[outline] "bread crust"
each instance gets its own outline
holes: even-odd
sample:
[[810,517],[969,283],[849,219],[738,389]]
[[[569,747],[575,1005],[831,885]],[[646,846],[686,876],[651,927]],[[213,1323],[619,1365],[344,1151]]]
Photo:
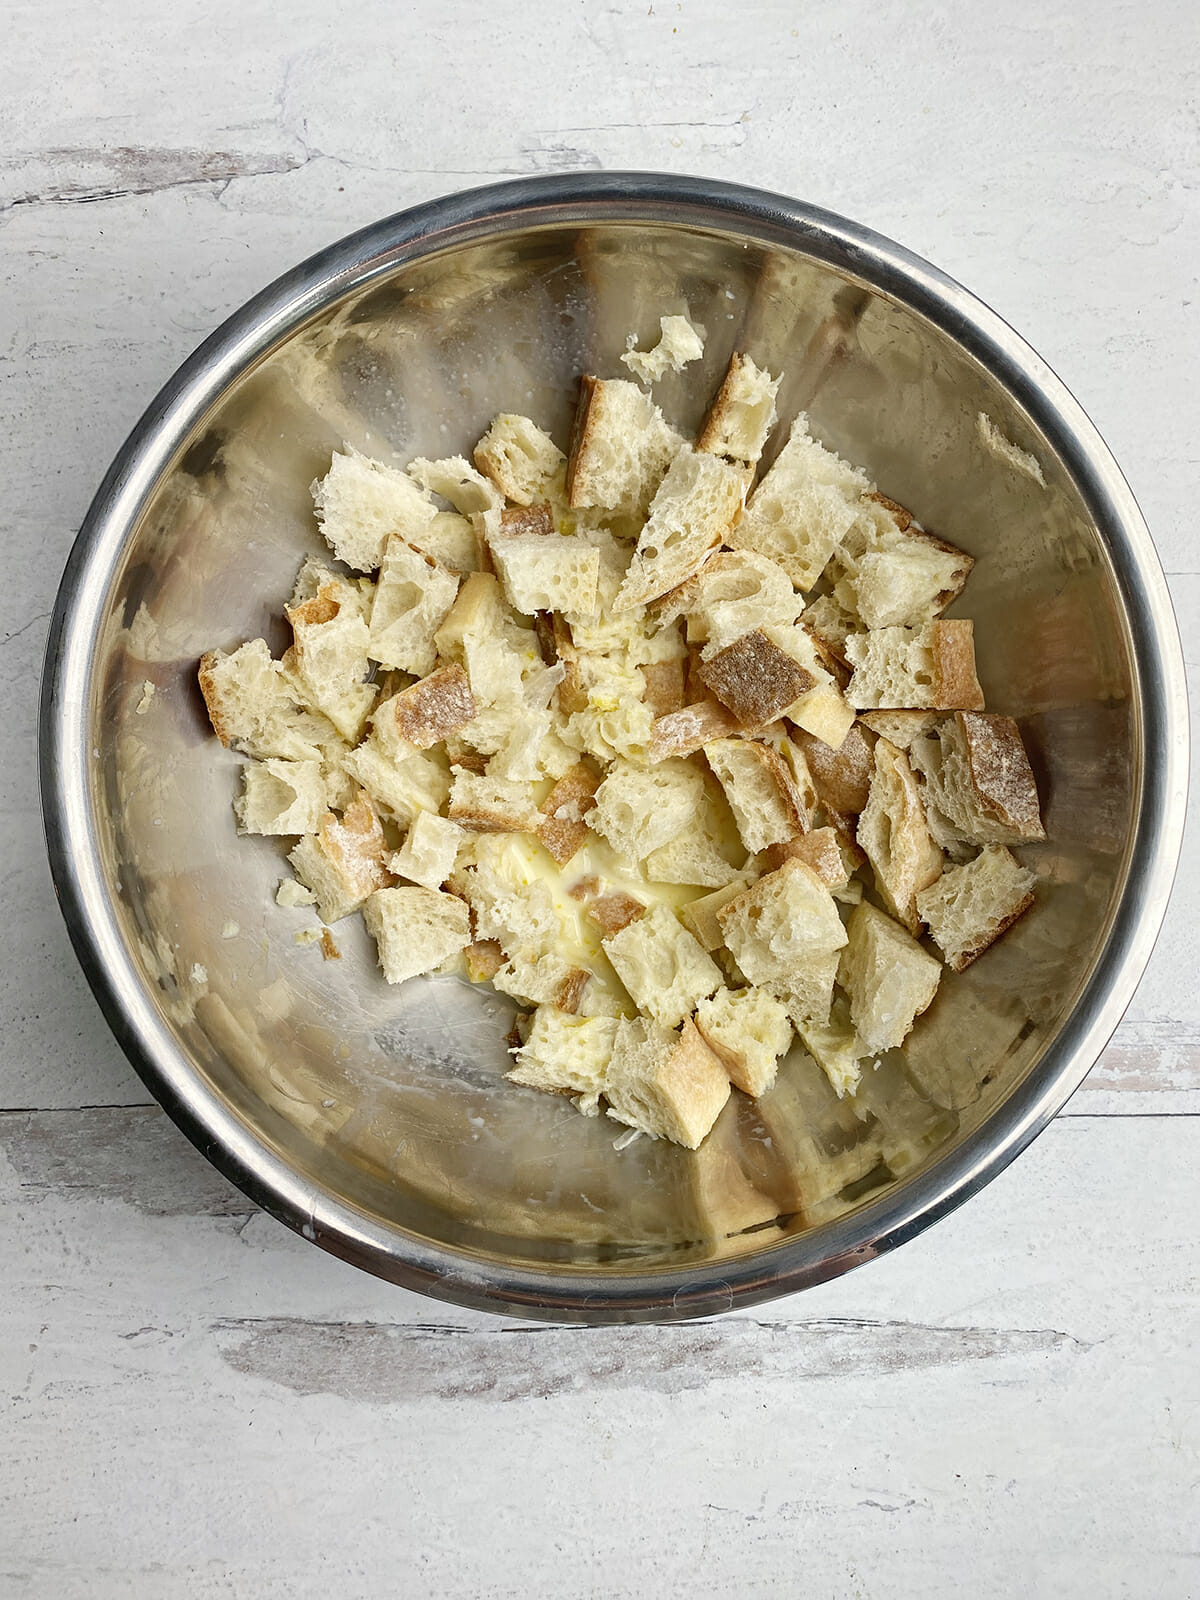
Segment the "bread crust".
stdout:
[[935,688],[938,709],[982,710],[985,704],[984,695],[976,674],[973,634],[974,624],[971,619],[936,620],[930,626],[934,633],[933,647],[937,680]]
[[449,664],[434,671],[394,696],[386,705],[391,708],[399,735],[419,749],[427,749],[456,733],[476,716],[476,706],[466,671],[459,664]]
[[1002,715],[963,711],[955,713],[955,720],[962,732],[967,747],[971,780],[981,809],[1024,842],[1045,839],[1036,784],[1018,725],[1014,719]]
[[745,728],[759,728],[774,721],[784,710],[816,685],[816,678],[758,630],[752,630],[699,665],[699,677],[718,700],[728,707]]
[[565,866],[589,837],[589,829],[582,819],[595,803],[595,794],[601,780],[599,775],[586,761],[573,765],[555,785],[543,803],[543,817],[537,828],[538,836],[559,867]]
[[730,710],[715,700],[703,700],[654,719],[647,758],[652,765],[672,757],[685,757],[694,753],[713,740],[727,738],[742,732],[741,724]]

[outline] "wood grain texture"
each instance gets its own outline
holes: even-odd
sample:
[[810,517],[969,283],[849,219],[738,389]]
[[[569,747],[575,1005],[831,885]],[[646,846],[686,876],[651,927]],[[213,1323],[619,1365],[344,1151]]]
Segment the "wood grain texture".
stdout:
[[1154,959],[1124,1024],[1063,1117],[1004,1175],[950,1220],[865,1270],[754,1315],[683,1328],[590,1331],[514,1326],[407,1296],[315,1251],[248,1204],[166,1123],[111,1041],[72,957],[44,867],[35,777],[36,690],[47,620],[73,531],[121,438],[181,358],[252,291],[347,230],[448,190],[519,173],[617,165],[694,172],[776,187],[867,222],[941,264],[1017,326],[1083,400],[1123,466],[1154,530],[1182,626],[1192,695],[1200,699],[1200,538],[1194,524],[1200,169],[1194,74],[1200,27],[1190,0],[949,8],[932,0],[554,5],[390,4],[246,3],[218,22],[203,1],[16,0],[5,9],[5,95],[0,98],[0,460],[9,579],[0,593],[0,874],[7,912],[0,925],[0,1596],[17,1600],[476,1596],[1069,1595],[1200,1594],[1200,1260],[1195,1219],[1200,1191],[1200,879],[1194,808],[1177,891]]

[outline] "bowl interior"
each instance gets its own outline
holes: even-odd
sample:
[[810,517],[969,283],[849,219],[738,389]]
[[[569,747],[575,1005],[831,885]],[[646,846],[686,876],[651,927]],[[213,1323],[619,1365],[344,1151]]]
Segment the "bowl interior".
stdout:
[[[126,941],[179,1047],[218,1097],[297,1173],[377,1226],[487,1259],[564,1272],[640,1273],[768,1251],[876,1200],[968,1136],[1034,1067],[1093,966],[1121,890],[1141,762],[1127,629],[1111,567],[1081,498],[1047,441],[972,356],[912,310],[797,250],[703,229],[615,222],[588,227],[536,226],[404,263],[295,331],[199,421],[141,517],[113,581],[93,682],[94,801],[104,859]],[[660,313],[685,310],[708,331],[704,360],[659,387],[670,418],[691,429],[735,346],[784,374],[775,449],[796,410],[807,409],[818,437],[870,471],[880,488],[978,560],[958,613],[975,617],[979,669],[990,707],[1019,718],[1041,786],[1049,841],[1023,854],[1042,876],[1036,910],[962,976],[948,976],[908,1043],[868,1075],[858,1103],[842,1102],[799,1048],[759,1104],[735,1095],[699,1153],[641,1139],[617,1151],[618,1127],[502,1081],[510,1002],[444,977],[388,988],[358,917],[336,926],[339,962],[293,940],[314,916],[274,903],[288,842],[236,837],[232,807],[239,762],[212,737],[194,681],[198,655],[260,635],[281,650],[280,610],[303,556],[320,550],[308,487],[344,441],[388,460],[466,452],[498,409],[527,411],[564,442],[581,371],[618,375],[628,333],[652,342]],[[980,413],[1040,462],[1044,484],[1003,457],[982,435]]]

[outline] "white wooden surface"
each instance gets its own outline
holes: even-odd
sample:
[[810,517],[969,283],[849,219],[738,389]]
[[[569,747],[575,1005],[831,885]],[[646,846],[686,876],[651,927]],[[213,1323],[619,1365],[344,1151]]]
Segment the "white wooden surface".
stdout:
[[362,222],[442,192],[511,173],[619,165],[697,172],[773,186],[859,218],[931,257],[995,305],[1053,364],[1094,416],[1142,500],[1173,588],[1196,692],[1200,543],[1195,519],[1200,230],[1199,20],[1192,0],[950,7],[927,0],[467,4],[245,0],[233,9],[190,0],[8,0],[0,123],[0,442],[5,579],[0,591],[0,883],[0,1597],[603,1596],[1200,1595],[1200,878],[1194,827],[1165,933],[1127,1021],[1066,1114],[980,1198],[897,1254],[810,1294],[700,1328],[582,1331],[510,1327],[394,1291],[322,1255],[255,1211],[204,1164],[154,1107],[110,1039],[71,957],[44,866],[34,780],[35,697],[47,616],[67,548],[104,466],[159,383],[218,320],[286,266]]

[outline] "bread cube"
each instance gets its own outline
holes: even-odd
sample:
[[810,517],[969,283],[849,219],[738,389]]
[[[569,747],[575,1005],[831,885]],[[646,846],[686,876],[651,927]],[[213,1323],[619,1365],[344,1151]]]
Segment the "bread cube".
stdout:
[[849,881],[851,866],[837,831],[832,826],[823,826],[784,842],[770,847],[763,853],[768,870],[775,870],[788,859],[802,860],[832,892],[845,888]]
[[777,719],[784,711],[816,685],[815,677],[758,630],[752,630],[703,662],[698,669],[700,678],[715,697],[730,709],[741,724],[748,728],[759,728]]
[[802,413],[794,422],[786,445],[751,495],[745,513],[726,541],[738,549],[755,551],[780,565],[800,590],[811,589],[857,516],[859,498],[870,486],[866,477],[810,437],[807,418]]
[[595,802],[595,794],[600,782],[599,774],[587,763],[579,762],[572,766],[557,782],[543,804],[543,818],[538,828],[538,835],[558,866],[565,866],[583,845],[590,834],[587,824],[583,819]]
[[780,380],[757,366],[750,356],[734,352],[722,383],[703,422],[697,442],[698,449],[742,462],[756,463],[776,418],[775,400]]
[[397,887],[377,890],[363,903],[363,916],[368,930],[376,942],[379,961],[387,983],[394,984],[431,971],[465,948],[471,941],[469,909],[465,902],[453,895],[422,887]]
[[641,860],[690,823],[704,798],[704,778],[694,767],[683,761],[665,761],[652,768],[641,768],[624,761],[616,761],[596,791],[594,808],[587,812],[587,825],[604,839],[621,856],[632,862]]
[[371,734],[358,747],[343,758],[343,765],[354,781],[364,789],[375,804],[405,827],[422,811],[438,812],[450,793],[450,776],[444,760],[423,752],[399,736],[389,701],[376,708]]
[[487,774],[476,774],[460,767],[453,769],[447,816],[469,831],[488,832],[536,832],[543,820],[530,783],[506,780]]
[[419,811],[415,817],[401,848],[390,857],[389,868],[396,876],[430,889],[440,888],[453,873],[457,851],[465,836],[463,830],[455,823],[431,811]]
[[655,494],[647,518],[613,608],[618,613],[647,604],[677,586],[698,570],[710,553],[722,544],[741,512],[748,481],[748,470],[685,445],[674,457]]
[[379,820],[366,795],[361,792],[340,818],[330,811],[322,817],[315,832],[302,837],[288,857],[299,880],[315,893],[319,915],[324,922],[333,923],[356,911],[372,893],[393,882],[385,863],[385,841]]
[[516,611],[528,615],[543,611],[552,611],[588,614],[596,610],[600,557],[597,550],[572,537],[535,535],[529,536],[502,536],[489,541],[493,563],[502,581],[506,598]]
[[903,509],[877,495],[864,498],[858,519],[845,536],[836,561],[842,574],[834,587],[835,598],[870,630],[893,626],[920,626],[939,616],[963,588],[975,562],[961,550],[923,531]]
[[301,835],[314,832],[327,808],[321,762],[317,761],[287,761],[269,758],[261,763],[249,763],[242,768],[243,791],[233,802],[239,833],[276,836]]
[[726,885],[682,906],[679,911],[680,920],[705,951],[711,953],[719,951],[724,944],[725,936],[718,917],[719,910],[730,902],[746,888],[746,881],[744,875]]
[[417,537],[433,521],[438,509],[405,472],[371,459],[350,447],[333,455],[329,472],[310,486],[320,530],[335,556],[355,571],[370,572],[380,567],[388,540],[393,536],[403,540]]
[[804,606],[785,571],[776,563],[752,551],[736,550],[716,553],[695,574],[655,603],[655,613],[662,624],[686,616],[689,642],[703,644],[702,656],[710,657],[752,629],[793,624]]
[[301,707],[299,687],[272,657],[264,639],[246,642],[230,654],[219,650],[207,652],[199,661],[198,680],[213,728],[222,745],[232,746],[253,757],[298,761],[321,760],[323,744],[338,737],[328,718]]
[[779,753],[762,742],[736,739],[719,739],[704,745],[704,753],[732,809],[743,844],[752,853],[792,837],[808,826],[805,809],[786,764]]
[[750,984],[768,986],[794,998],[800,1014],[822,1021],[827,1017],[838,956],[847,939],[836,905],[828,889],[806,863],[793,859],[755,881],[716,912],[726,945]]
[[533,1016],[531,1028],[515,1056],[513,1068],[506,1074],[508,1081],[542,1091],[575,1096],[577,1107],[586,1114],[597,1115],[600,1095],[604,1093],[618,1027],[618,1018],[574,1015],[550,1005],[539,1005]]
[[972,621],[968,619],[938,620],[919,627],[887,627],[848,636],[845,643],[846,658],[853,671],[845,696],[851,705],[859,709],[892,708],[983,709],[984,697],[976,676]]
[[951,969],[960,973],[1033,905],[1036,874],[1022,867],[1003,845],[986,845],[977,858],[965,864],[948,868],[937,882],[917,895],[917,909]]
[[796,1024],[803,1046],[822,1069],[839,1099],[855,1093],[861,1080],[863,1060],[872,1053],[856,1032],[851,1021],[849,1001],[839,994],[833,1000],[827,1020],[823,1023],[804,1016]]
[[453,574],[466,575],[479,569],[480,564],[478,540],[472,520],[456,512],[438,510],[430,522],[406,535],[406,541]]
[[869,1052],[882,1052],[899,1046],[912,1028],[915,1018],[931,1004],[940,980],[942,967],[904,928],[865,900],[851,912],[847,926],[848,942],[841,956],[838,981],[849,997],[851,1022]]
[[916,903],[917,895],[936,881],[942,872],[943,854],[931,837],[915,777],[906,754],[881,737],[876,743],[869,797],[858,823],[857,842],[870,860],[879,894],[886,907],[913,935],[919,932],[921,923]]
[[685,442],[665,421],[656,404],[634,383],[624,380],[601,380],[587,375],[581,381],[580,399],[574,425],[566,479],[567,500],[572,508],[594,507],[642,520],[674,456]]
[[292,604],[284,609],[293,631],[294,644],[284,657],[283,668],[293,677],[303,700],[330,720],[340,736],[352,744],[357,742],[378,692],[374,685],[363,681],[368,673],[369,632],[363,613],[370,602],[357,587],[310,560],[301,570]]
[[927,800],[943,820],[952,836],[976,844],[1013,844],[1044,839],[1036,784],[1017,724],[1011,717],[961,711],[939,723],[935,737],[914,742],[911,758],[923,777]]
[[709,819],[701,812],[663,844],[647,854],[641,864],[647,879],[652,882],[719,888],[744,878],[741,869],[731,864],[721,852],[713,836]]
[[433,461],[426,458],[416,458],[409,464],[408,473],[422,488],[449,501],[456,511],[464,516],[504,507],[504,495],[490,479],[484,477],[463,458],[457,456]]
[[722,983],[722,973],[706,952],[665,905],[653,905],[645,915],[604,940],[604,951],[638,1008],[666,1027],[674,1027]]
[[436,657],[434,637],[448,615],[456,597],[459,580],[430,557],[398,537],[388,542],[383,558],[371,619],[367,654],[383,665],[424,676],[433,669]]
[[678,1034],[652,1021],[641,1018],[619,1021],[606,1075],[604,1092],[612,1119],[695,1150],[713,1126],[731,1092],[725,1069],[689,1019]]
[[702,1037],[720,1060],[734,1086],[755,1098],[764,1092],[774,1083],[779,1060],[790,1046],[794,1032],[786,1008],[780,1000],[765,989],[747,988],[732,990],[721,987],[715,995],[700,1002],[695,1013],[695,1024]]
[[475,466],[490,479],[507,499],[521,506],[529,506],[543,493],[546,485],[564,463],[566,458],[547,433],[526,417],[509,412],[497,415],[473,451]]
[[712,741],[721,740],[743,731],[738,720],[730,710],[715,700],[704,700],[655,718],[652,724],[647,749],[647,758],[653,765],[673,757],[686,757]]
[[857,725],[853,725],[836,750],[804,730],[799,730],[795,739],[804,755],[818,801],[827,808],[844,816],[858,816],[866,806],[874,767],[874,738]]

